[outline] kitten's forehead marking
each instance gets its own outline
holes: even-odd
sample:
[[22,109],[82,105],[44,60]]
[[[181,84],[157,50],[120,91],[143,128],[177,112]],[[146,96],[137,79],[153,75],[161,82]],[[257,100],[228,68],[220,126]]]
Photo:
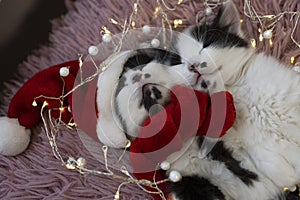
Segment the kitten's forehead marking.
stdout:
[[207,62],[203,62],[200,64],[201,68],[206,68],[207,66]]
[[132,83],[134,83],[139,82],[142,78],[143,75],[140,73],[135,74],[132,78]]
[[202,40],[203,44],[204,49],[205,48],[211,45],[221,47],[248,47],[248,42],[242,38],[238,35],[230,32],[228,26],[223,27],[218,25],[219,24],[205,24],[203,25],[199,25],[193,26],[190,30],[189,28],[188,34],[198,41],[201,42]]
[[151,76],[151,74],[147,73],[145,74],[144,75],[145,78],[150,78]]

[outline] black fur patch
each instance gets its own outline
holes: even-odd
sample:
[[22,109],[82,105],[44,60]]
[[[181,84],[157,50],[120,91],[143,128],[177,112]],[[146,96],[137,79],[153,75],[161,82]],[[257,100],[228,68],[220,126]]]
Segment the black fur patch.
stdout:
[[204,42],[203,43],[203,48],[205,48],[209,46],[215,46],[223,48],[226,47],[235,47],[233,46],[240,47],[248,47],[248,42],[236,35],[228,32],[228,27],[222,27],[210,25],[203,25],[199,26],[195,26],[195,27],[191,29],[191,35],[198,41]]
[[121,90],[123,88],[128,85],[126,83],[125,85],[126,79],[126,78],[127,77],[123,76],[119,78],[119,80],[116,90],[115,96],[117,96]]
[[[288,193],[285,195],[285,198],[281,198],[281,199],[290,200],[300,200],[300,198],[298,194]],[[279,197],[278,199],[280,199]]]
[[[130,138],[128,134],[127,136],[127,127],[125,121],[122,117],[118,108],[117,101],[113,101],[114,103],[114,105],[115,111],[120,120],[121,125],[122,125],[123,130],[125,133],[128,139],[129,138]],[[126,80],[126,77],[122,76],[124,77],[119,78],[119,80],[118,85],[116,89],[116,93],[115,98],[118,93],[119,95],[119,93],[123,87],[124,87],[128,84],[125,84]]]
[[152,91],[154,94],[156,99],[161,99],[162,98],[162,94],[160,90],[157,89],[157,87],[153,86]]
[[[258,180],[258,176],[255,173],[241,167],[240,165],[240,161],[239,161],[232,157],[232,153],[230,150],[226,149],[223,142],[219,140],[215,145],[211,151],[208,155],[214,160],[217,160],[223,162],[229,170],[247,185],[250,186],[252,185],[254,181]],[[204,137],[203,136],[198,138],[198,143],[200,149],[202,144],[203,143]]]
[[169,192],[175,194],[176,197],[181,200],[225,200],[225,198],[224,194],[220,191],[218,187],[210,183],[207,179],[201,178],[197,176],[184,176],[181,181],[177,182],[171,182],[169,185]]
[[284,197],[283,199],[281,194],[279,197],[282,197],[277,199],[295,200],[300,200],[300,194],[299,196],[300,192],[299,187],[297,187],[297,188],[294,192],[288,191],[284,192],[285,199]]
[[144,86],[143,89],[143,99],[141,103],[142,105],[140,106],[144,105],[144,107],[148,112],[152,105],[153,106],[155,104],[157,104],[157,99],[151,97],[153,91],[151,90],[154,90],[146,86]]
[[139,66],[143,67],[144,66],[149,63],[153,61],[157,61],[159,63],[170,66],[174,65],[181,64],[181,58],[178,54],[168,51],[161,49],[150,48],[147,48],[143,49],[138,49],[134,55],[132,56],[125,62],[123,71],[125,71],[129,69],[140,69]]
[[201,87],[205,89],[207,89],[209,84],[209,80],[207,83],[203,80],[201,83]]
[[[116,96],[118,95],[120,91],[125,85],[126,78],[122,76],[126,71],[130,69],[133,70],[141,69],[147,64],[153,61],[157,61],[159,63],[169,66],[180,64],[182,63],[181,58],[178,54],[174,53],[161,49],[150,48],[147,48],[143,49],[138,49],[135,54],[128,58],[124,65],[123,69],[119,76],[119,83],[118,83],[115,95]],[[152,75],[146,74],[148,78]]]
[[218,14],[211,25],[206,24],[197,26],[191,29],[191,35],[197,40],[203,42],[203,48],[205,48],[211,45],[223,48],[226,47],[248,47],[248,42],[239,36],[229,32],[229,30],[230,24],[224,27],[222,27],[219,23],[221,15],[222,17],[224,7],[221,7],[221,8],[218,13]]
[[151,74],[147,73],[143,76],[146,78],[150,78],[151,76]]

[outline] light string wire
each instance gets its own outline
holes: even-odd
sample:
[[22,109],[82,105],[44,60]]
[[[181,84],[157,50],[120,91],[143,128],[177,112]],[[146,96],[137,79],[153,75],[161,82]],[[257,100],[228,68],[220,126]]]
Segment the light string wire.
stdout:
[[[123,181],[119,186],[113,199],[118,200],[120,199],[120,191],[123,186],[132,183],[136,184],[139,187],[145,192],[151,194],[158,194],[162,199],[166,200],[164,194],[158,185],[168,181],[168,179],[157,181],[154,178],[153,182],[148,180],[137,180],[129,173],[125,166],[122,166],[120,170],[125,176],[116,175],[108,166],[108,147],[104,145],[102,151],[104,156],[105,168],[106,171],[91,170],[86,167],[85,158],[80,158],[76,159],[68,155],[68,160],[65,161],[60,152],[57,142],[57,137],[60,130],[60,126],[65,126],[69,128],[76,128],[76,124],[72,122],[72,118],[68,124],[65,124],[62,120],[63,111],[68,108],[64,104],[64,99],[76,91],[77,89],[90,82],[101,73],[107,69],[110,58],[120,51],[123,45],[123,41],[126,35],[131,28],[133,20],[137,14],[140,1],[138,0],[133,4],[133,11],[127,21],[127,18],[121,27],[123,28],[121,36],[118,43],[115,47],[113,53],[98,67],[91,55],[90,58],[96,70],[94,74],[84,79],[83,76],[83,66],[82,55],[79,55],[78,63],[79,65],[79,74],[80,82],[69,91],[65,93],[65,80],[61,77],[63,84],[62,93],[60,97],[54,97],[43,95],[35,97],[33,102],[33,106],[37,106],[36,100],[43,98],[44,100],[40,113],[46,134],[54,156],[56,159],[60,160],[61,164],[70,170],[75,170],[82,174],[90,174],[107,176]],[[172,27],[170,23],[166,14],[163,9],[158,13],[162,15],[162,30],[165,30],[165,23],[171,31]],[[59,101],[60,107],[58,108],[48,108],[48,104],[47,100],[54,100]],[[161,7],[161,2],[167,10],[172,11],[176,9],[168,7],[164,0],[157,0],[157,4]],[[53,119],[51,113],[56,110],[60,111],[58,119]],[[106,33],[111,33],[108,29],[104,28]],[[116,23],[116,21],[111,19],[112,22]],[[150,189],[146,189],[147,186]]]
[[[86,84],[90,82],[109,67],[108,65],[110,58],[120,51],[123,45],[123,41],[126,35],[131,28],[134,28],[133,23],[138,14],[140,4],[140,0],[136,0],[133,6],[133,10],[128,19],[127,18],[123,24],[112,18],[108,19],[112,23],[122,27],[122,33],[117,44],[114,43],[115,47],[112,54],[98,66],[91,56],[90,57],[96,70],[94,74],[84,79],[83,76],[83,66],[82,55],[79,55],[79,74],[80,80],[78,84],[65,94],[65,83],[62,77],[63,85],[62,93],[60,97],[53,97],[42,95],[35,97],[33,102],[33,106],[37,106],[36,100],[43,98],[44,100],[40,113],[46,134],[53,153],[56,159],[60,160],[61,164],[70,170],[75,170],[82,174],[89,174],[106,176],[123,181],[119,186],[115,194],[114,199],[119,200],[120,196],[120,191],[123,186],[129,184],[135,184],[144,191],[150,194],[158,194],[162,199],[166,199],[163,192],[159,187],[159,185],[170,180],[168,179],[157,181],[155,179],[158,168],[158,165],[154,173],[153,181],[145,180],[137,180],[129,173],[125,166],[122,166],[120,170],[124,176],[115,174],[108,166],[108,156],[109,148],[105,144],[102,148],[102,152],[104,157],[105,167],[105,171],[92,170],[86,167],[86,163],[84,158],[75,159],[74,157],[68,156],[67,160],[64,159],[59,150],[57,143],[57,138],[61,125],[73,130],[76,129],[76,123],[74,123],[72,118],[67,124],[62,121],[62,115],[65,109],[70,109],[64,105],[64,100],[76,90]],[[292,17],[296,16],[296,24],[293,29],[291,36],[292,41],[299,47],[300,47],[299,43],[294,39],[294,35],[300,16],[300,12],[295,12],[285,11],[277,15],[269,15],[259,16],[255,10],[251,5],[249,0],[245,0],[244,11],[245,15],[255,22],[260,24],[263,30],[270,28],[273,30],[278,21],[287,14],[292,14]],[[157,6],[155,11],[157,15],[161,15],[162,19],[162,27],[160,31],[165,31],[167,26],[172,36],[172,25],[165,10],[170,11],[175,11],[184,0],[178,0],[177,5],[171,8],[166,4],[165,0],[156,0]],[[207,0],[203,4],[211,9],[215,9],[222,4],[220,0],[216,0],[212,3]],[[56,100],[60,102],[60,108],[48,108],[48,104],[47,100]],[[56,111],[60,111],[58,119],[54,120],[51,115],[52,111]],[[99,33],[108,34],[112,34],[104,25]],[[275,20],[267,26],[263,22],[264,19],[271,20]],[[174,29],[178,25],[178,21],[174,21]],[[166,37],[163,37],[164,43],[166,43]],[[119,159],[122,159],[123,153]],[[150,190],[145,187],[147,187],[153,190]]]
[[[117,191],[115,195],[115,200],[118,200],[120,197],[120,190],[122,186],[131,183],[138,185],[144,192],[151,194],[157,194],[163,197],[162,199],[165,199],[163,192],[159,189],[158,185],[163,183],[169,181],[169,179],[165,179],[157,182],[154,180],[153,182],[146,180],[138,180],[133,177],[126,168],[125,166],[122,166],[120,170],[125,176],[116,175],[108,166],[108,156],[107,158],[109,148],[105,144],[102,148],[103,156],[104,156],[105,168],[106,172],[102,171],[88,169],[83,161],[85,159],[81,158],[76,160],[76,159],[72,157],[68,157],[67,161],[64,160],[59,150],[57,143],[57,137],[59,130],[59,123],[55,123],[55,122],[51,116],[51,110],[53,109],[48,109],[48,112],[45,112],[48,105],[45,101],[40,112],[47,137],[53,153],[56,159],[60,160],[62,165],[66,167],[67,169],[71,170],[75,170],[82,174],[90,174],[107,176],[123,181],[119,186]],[[150,188],[155,190],[153,191],[149,190],[144,187],[146,186]],[[51,124],[49,128],[49,123]]]
[[297,15],[295,24],[291,34],[291,38],[294,43],[298,46],[299,49],[300,47],[300,43],[295,40],[294,36],[296,29],[297,26],[299,21],[300,15],[300,11],[298,15]]
[[262,38],[262,33],[272,33],[272,32],[275,28],[281,19],[286,15],[290,15],[290,21],[292,21],[296,16],[296,21],[293,27],[291,32],[290,37],[293,43],[299,48],[300,48],[300,43],[296,41],[294,37],[295,33],[298,23],[300,15],[300,11],[283,11],[277,14],[271,14],[259,15],[255,9],[251,4],[250,0],[245,0],[244,3],[244,15],[250,19],[251,19],[251,21],[255,23],[259,23],[260,26],[262,30],[259,29],[260,34],[260,38]]
[[[157,8],[159,8],[159,13],[162,17],[162,20],[161,25],[162,23],[162,28],[160,30],[157,34],[158,35],[162,33],[160,32],[164,33],[162,35],[163,38],[162,38],[164,46],[164,48],[169,48],[169,46],[172,40],[173,36],[173,30],[171,22],[169,21],[167,13],[164,10],[161,5],[161,4],[169,11],[174,11],[178,8],[176,7],[171,8],[167,6],[164,0],[157,0]],[[167,42],[166,29],[166,25],[168,28],[170,36],[169,38],[169,42]]]
[[204,5],[207,7],[205,8],[214,9],[218,7],[223,4],[224,0],[223,2],[220,0],[215,0],[211,2],[212,1],[206,0],[205,0]]

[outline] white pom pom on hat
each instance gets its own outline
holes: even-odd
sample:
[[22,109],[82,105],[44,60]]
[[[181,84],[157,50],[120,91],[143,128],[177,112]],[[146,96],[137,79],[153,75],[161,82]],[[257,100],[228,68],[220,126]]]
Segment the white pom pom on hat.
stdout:
[[0,117],[0,153],[3,155],[9,156],[13,156],[18,154],[24,151],[27,147],[30,141],[30,131],[23,126],[20,125],[17,119],[12,118]]

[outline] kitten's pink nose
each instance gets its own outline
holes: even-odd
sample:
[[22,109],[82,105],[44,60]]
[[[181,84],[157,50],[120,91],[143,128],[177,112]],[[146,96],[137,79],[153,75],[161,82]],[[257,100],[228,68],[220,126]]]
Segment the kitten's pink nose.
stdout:
[[196,63],[195,63],[192,65],[191,65],[188,67],[189,71],[193,72],[197,71],[197,69],[200,65],[200,63],[198,62]]

